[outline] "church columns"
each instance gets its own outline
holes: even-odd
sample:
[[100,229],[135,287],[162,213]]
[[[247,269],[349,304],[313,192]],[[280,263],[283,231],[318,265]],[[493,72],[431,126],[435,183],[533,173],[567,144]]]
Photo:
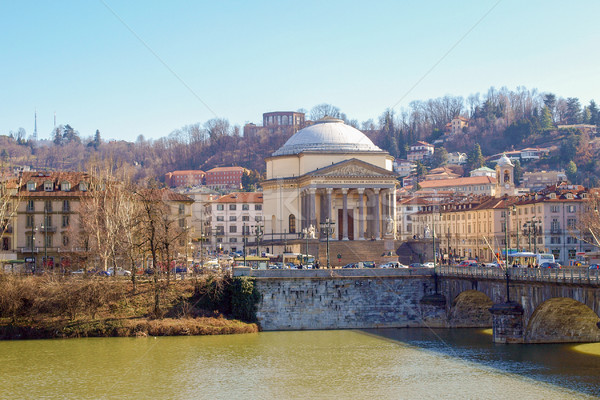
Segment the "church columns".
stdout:
[[358,190],[357,188],[358,194],[359,215],[359,219],[358,238],[360,240],[364,240],[364,209],[363,200],[364,190],[363,188],[359,188]]
[[330,223],[332,220],[332,197],[333,189],[329,188],[327,189],[326,190],[326,213],[325,218],[329,218]]
[[316,189],[314,188],[310,188],[308,189],[309,193],[309,226],[311,225],[316,228]]
[[380,228],[381,224],[380,211],[381,202],[380,197],[380,190],[379,188],[375,188],[374,190],[373,188],[375,198],[374,205],[374,219],[375,227],[374,236],[376,240],[380,240],[381,236]]
[[342,190],[343,200],[343,240],[349,240],[348,237],[348,188],[344,188],[340,190]]

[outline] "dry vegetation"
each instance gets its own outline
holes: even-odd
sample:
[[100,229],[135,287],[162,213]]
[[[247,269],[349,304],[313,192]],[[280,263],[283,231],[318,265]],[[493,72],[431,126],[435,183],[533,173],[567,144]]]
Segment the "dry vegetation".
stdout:
[[131,281],[97,278],[80,278],[49,276],[35,276],[21,277],[9,275],[0,275],[0,339],[61,338],[98,336],[144,336],[225,334],[258,332],[256,324],[226,318],[221,311],[228,279],[218,277],[200,278],[192,280],[164,283],[161,291],[163,315],[153,315],[154,291],[151,283],[139,282],[134,293]]

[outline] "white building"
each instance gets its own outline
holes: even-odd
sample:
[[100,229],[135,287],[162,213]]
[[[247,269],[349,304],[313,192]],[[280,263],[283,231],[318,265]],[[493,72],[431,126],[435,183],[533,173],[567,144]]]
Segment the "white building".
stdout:
[[264,233],[263,210],[263,194],[258,192],[234,192],[218,198],[210,202],[206,206],[206,211],[209,223],[206,233],[210,233],[211,250],[229,252],[233,252],[243,250],[245,237],[248,243],[256,244],[257,231]]

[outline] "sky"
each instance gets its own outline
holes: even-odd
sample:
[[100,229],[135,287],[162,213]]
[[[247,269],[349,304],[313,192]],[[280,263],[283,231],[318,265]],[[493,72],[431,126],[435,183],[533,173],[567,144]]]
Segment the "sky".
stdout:
[[50,138],[56,112],[56,124],[70,124],[85,138],[100,130],[102,138],[133,141],[140,135],[156,140],[183,126],[219,117],[228,119],[232,125],[261,124],[263,112],[306,110],[324,102],[334,105],[349,117],[360,122],[380,116],[388,107],[399,111],[413,101],[450,95],[463,96],[505,86],[512,90],[522,86],[563,97],[578,97],[583,105],[600,98],[599,1],[595,0],[566,1],[562,0],[372,1],[152,1],[80,0],[76,1],[24,0],[0,0],[0,136],[23,127],[30,136],[34,129],[34,114],[37,110],[38,139]]

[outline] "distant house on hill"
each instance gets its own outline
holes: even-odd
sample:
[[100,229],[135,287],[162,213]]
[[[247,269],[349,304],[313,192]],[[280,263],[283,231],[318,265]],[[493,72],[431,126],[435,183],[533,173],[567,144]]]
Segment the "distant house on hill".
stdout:
[[466,153],[456,152],[451,152],[453,153],[448,153],[448,164],[458,165],[462,165],[466,164],[467,159],[467,155]]
[[464,132],[464,128],[468,127],[469,121],[467,118],[460,116],[453,118],[451,122],[450,122],[446,125],[445,134],[448,135],[453,135],[460,134]]
[[279,132],[290,136],[302,128],[306,125],[305,114],[300,112],[286,111],[277,111],[273,112],[263,113],[263,122],[262,126],[251,123],[246,124],[243,129],[244,137],[251,137],[255,136],[262,131],[271,134]]
[[232,167],[219,167],[206,171],[205,180],[205,185],[212,189],[231,189],[235,188],[240,189],[242,188],[242,175],[248,171],[245,168],[237,166]]
[[434,153],[434,146],[426,142],[422,141],[419,141],[414,144],[410,146],[407,156],[408,161],[422,161],[431,157]]
[[175,171],[165,174],[165,182],[166,186],[171,187],[198,186],[202,185],[204,180],[205,172],[201,170],[184,170],[182,171]]

